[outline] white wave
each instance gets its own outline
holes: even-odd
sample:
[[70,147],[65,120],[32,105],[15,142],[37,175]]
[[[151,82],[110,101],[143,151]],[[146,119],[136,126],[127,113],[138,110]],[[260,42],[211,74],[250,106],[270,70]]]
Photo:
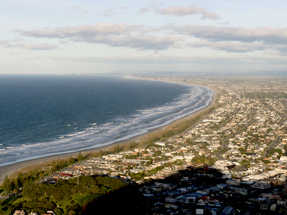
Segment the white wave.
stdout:
[[23,147],[33,147],[35,145],[26,145]]
[[23,146],[26,148],[27,147],[33,147],[41,145],[43,143],[39,143],[35,144],[27,145]]
[[79,132],[71,134],[66,135],[64,136],[68,136],[71,137],[76,136],[82,133],[83,133],[87,131],[82,131],[80,132]]
[[78,138],[88,136],[92,134],[89,133],[84,134],[75,136],[75,138]]

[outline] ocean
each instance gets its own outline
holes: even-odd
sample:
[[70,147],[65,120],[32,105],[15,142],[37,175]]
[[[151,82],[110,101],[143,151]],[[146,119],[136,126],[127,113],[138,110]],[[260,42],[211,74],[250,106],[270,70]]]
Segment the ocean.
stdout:
[[125,77],[107,76],[70,76],[36,75],[0,75],[0,166],[3,166],[31,159],[95,148],[107,145],[145,133],[152,129],[162,126],[205,107],[211,102],[214,92],[210,89],[194,85],[134,79]]

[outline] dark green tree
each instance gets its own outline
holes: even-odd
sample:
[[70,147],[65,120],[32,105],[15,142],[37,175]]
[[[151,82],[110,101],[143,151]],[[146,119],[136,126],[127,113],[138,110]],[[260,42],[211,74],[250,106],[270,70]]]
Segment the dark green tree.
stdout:
[[131,142],[129,148],[130,149],[132,149],[136,147],[138,145],[134,142]]
[[54,211],[57,215],[63,215],[63,209],[59,208],[55,208]]
[[13,189],[12,184],[10,180],[6,174],[3,184],[3,187],[7,193],[12,192]]
[[84,159],[82,153],[80,151],[77,158],[79,160],[77,161],[82,161]]
[[75,159],[71,156],[69,159],[69,165],[73,164],[75,161]]
[[121,151],[121,147],[118,145],[120,144],[116,145],[113,149],[113,152],[116,153],[120,152]]
[[53,159],[52,161],[51,168],[52,172],[55,172],[57,169],[56,161]]
[[23,173],[20,171],[18,174],[17,179],[19,183],[19,186],[22,187],[23,187],[25,179]]
[[15,178],[14,181],[14,190],[17,190],[16,194],[18,191],[19,193],[20,186],[19,182],[17,178]]

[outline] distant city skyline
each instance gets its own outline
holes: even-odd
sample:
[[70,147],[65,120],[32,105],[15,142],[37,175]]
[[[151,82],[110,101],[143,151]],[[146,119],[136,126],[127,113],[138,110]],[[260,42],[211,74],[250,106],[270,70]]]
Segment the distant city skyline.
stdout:
[[133,1],[129,0],[121,1],[108,0],[103,2],[66,0],[51,1],[43,0],[1,0],[0,47],[1,67],[0,74],[68,74],[75,73],[79,74],[94,73],[147,73],[169,71],[194,73],[198,74],[211,73],[238,74],[287,73],[287,31],[286,16],[287,2],[259,0],[249,1],[225,1],[221,0],[213,1],[196,0],[192,1],[183,0],[179,1],[164,0],[152,1]]

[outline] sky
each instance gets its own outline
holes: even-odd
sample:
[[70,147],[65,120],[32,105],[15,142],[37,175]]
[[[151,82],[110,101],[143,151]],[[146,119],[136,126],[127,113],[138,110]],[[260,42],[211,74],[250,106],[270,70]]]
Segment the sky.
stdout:
[[103,1],[81,0],[0,0],[0,74],[62,74],[111,73],[176,72],[201,73],[222,72],[230,74],[240,72],[245,74],[267,72],[287,72],[287,1],[277,0],[176,0],[107,0]]

